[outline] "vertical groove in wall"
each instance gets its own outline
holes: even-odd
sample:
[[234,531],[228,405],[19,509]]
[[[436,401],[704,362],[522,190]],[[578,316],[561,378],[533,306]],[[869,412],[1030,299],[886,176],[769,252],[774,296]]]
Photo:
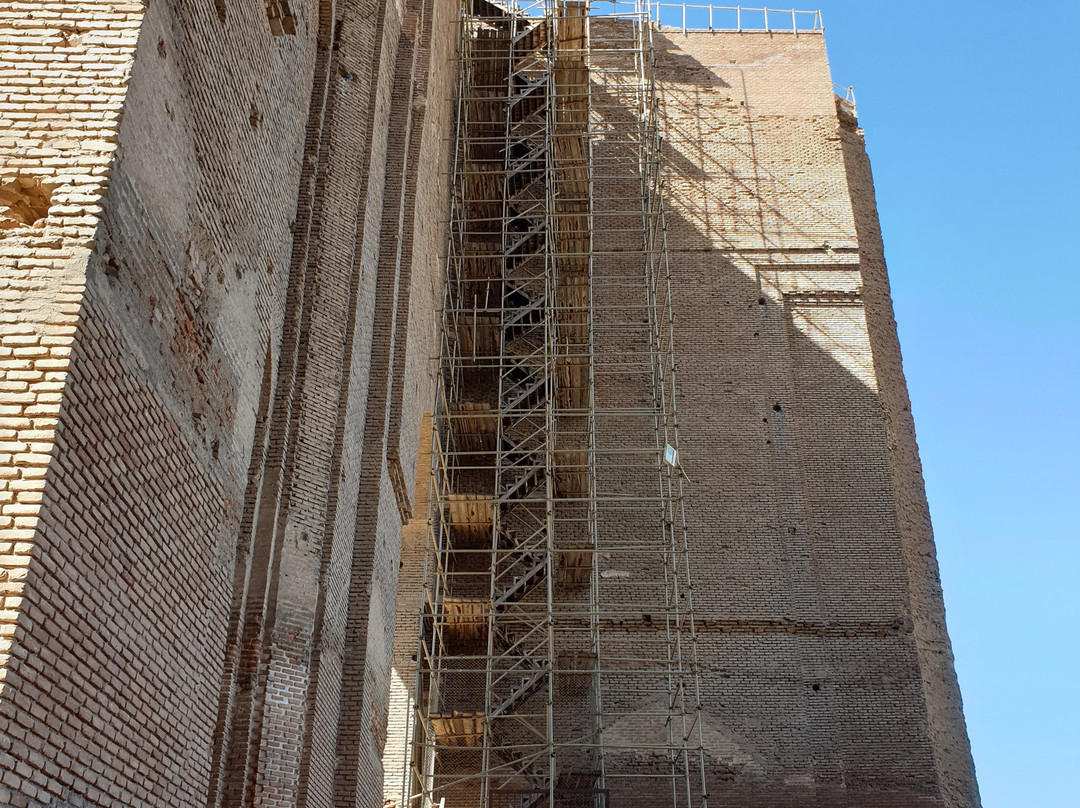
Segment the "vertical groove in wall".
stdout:
[[262,485],[264,481],[274,383],[273,346],[268,344],[264,361],[262,390],[257,412],[254,443],[248,475],[248,481],[237,544],[233,580],[233,600],[230,614],[225,654],[219,692],[218,713],[213,736],[207,804],[210,808],[219,804],[225,775],[225,755],[230,743],[230,729],[234,716],[237,681],[242,669],[240,634],[253,567],[257,553],[252,541],[257,517],[260,511]]
[[301,333],[304,376],[299,392],[299,415],[292,450],[297,460],[289,466],[288,494],[279,519],[279,537],[288,556],[270,594],[279,623],[273,633],[274,662],[266,677],[274,676],[280,705],[273,725],[262,732],[259,799],[263,805],[294,805],[315,787],[328,793],[334,735],[313,740],[311,753],[296,742],[315,721],[326,732],[336,732],[336,722],[321,710],[335,688],[321,655],[317,670],[310,666],[325,616],[321,603],[327,592],[349,586],[326,571],[327,545],[336,546],[336,531],[332,531],[338,485],[346,466],[355,462],[336,447],[332,435],[344,416],[341,403],[363,395],[363,384],[353,391],[352,341],[357,315],[355,289],[363,280],[364,223],[370,208],[378,211],[382,204],[378,166],[371,161],[373,145],[386,135],[377,127],[378,65],[385,46],[388,5],[374,0],[355,0],[337,5],[331,69],[332,90],[324,125],[327,144],[320,164],[315,192],[317,209],[313,216],[318,254],[311,261],[315,278],[309,316]]
[[274,571],[278,516],[287,506],[287,492],[281,487],[288,468],[298,392],[302,387],[305,310],[310,304],[313,278],[310,269],[318,251],[312,237],[319,216],[320,200],[315,190],[326,159],[324,124],[328,97],[335,0],[323,0],[318,7],[315,62],[293,231],[294,236],[285,299],[281,347],[267,429],[269,438],[257,483],[249,488],[244,512],[251,511],[249,553],[245,560],[238,552],[237,567],[246,562],[246,577],[237,576],[227,658],[238,661],[234,671],[227,666],[222,682],[214,763],[208,805],[248,805],[253,799],[261,736],[261,714],[265,682],[265,658],[273,625],[270,587]]
[[[379,763],[364,752],[367,745],[381,749],[385,733],[384,724],[370,719],[373,706],[364,698],[369,679],[367,615],[373,587],[371,581],[381,507],[386,505],[383,489],[387,420],[396,305],[401,290],[401,217],[404,204],[404,170],[407,159],[407,129],[412,100],[414,61],[415,16],[407,13],[398,38],[388,122],[392,140],[388,143],[386,184],[380,232],[369,369],[369,384],[363,432],[364,453],[361,461],[348,604],[345,653],[342,675],[340,715],[360,724],[341,731],[338,737],[334,805],[354,805],[381,784],[381,772],[372,771],[370,765]],[[404,141],[392,134],[406,132]]]
[[402,402],[405,378],[405,349],[408,339],[410,324],[410,310],[413,272],[414,232],[419,157],[423,137],[429,79],[432,0],[411,1],[409,6],[418,6],[417,42],[411,85],[409,90],[410,104],[408,123],[407,153],[402,169],[403,199],[399,220],[398,259],[401,274],[393,344],[390,402],[388,413],[389,429],[386,445],[388,454],[400,462]]
[[[315,631],[312,654],[312,684],[308,694],[308,707],[302,746],[302,762],[298,805],[323,805],[334,797],[336,759],[332,752],[341,734],[353,732],[352,728],[325,719],[321,737],[316,741],[320,701],[340,700],[342,651],[336,641],[329,645],[324,639],[325,634],[337,634],[336,627],[327,622],[328,586],[320,586],[316,603]],[[326,527],[327,535],[334,535],[336,527],[346,514],[355,514],[355,504],[350,500],[341,500],[339,493],[343,456],[349,444],[350,421],[362,412],[368,417],[374,411],[372,398],[378,388],[378,370],[373,358],[368,367],[367,400],[361,403],[356,401],[358,386],[346,374],[340,393],[334,441],[335,450],[331,476]],[[359,323],[357,314],[361,287],[364,246],[358,237],[354,247],[353,268],[349,296],[349,311],[354,313],[344,331],[346,350],[343,366],[349,368],[355,365]],[[379,246],[379,265],[375,280],[377,313],[382,280],[393,274],[394,251],[382,239]],[[393,179],[387,179],[380,206],[384,219],[395,206],[397,188]],[[332,573],[336,542],[326,541],[323,547],[321,578],[325,581]],[[359,457],[353,458],[361,467],[380,451],[364,439]],[[328,654],[335,656],[335,670],[332,684],[322,673],[323,657]],[[408,49],[402,50],[406,35],[402,34],[398,38],[397,63],[409,56]],[[392,108],[386,134],[393,133],[399,124]],[[365,209],[358,214],[357,234],[364,233],[363,221],[370,213]],[[365,582],[352,579],[346,583],[347,590],[360,585],[364,589]],[[373,343],[381,339],[381,331],[376,321],[372,337]],[[392,158],[388,166],[388,176],[394,178]],[[316,769],[318,773],[317,783],[312,780]],[[395,100],[400,89],[395,82]],[[376,102],[373,94],[371,109],[375,109]],[[373,82],[373,87],[377,92],[378,82]],[[377,125],[372,116],[371,126]]]
[[406,226],[411,226],[412,243],[406,242],[407,257],[403,257],[401,295],[395,339],[390,412],[392,433],[387,442],[387,454],[396,451],[411,500],[412,518],[402,530],[399,568],[392,571],[397,608],[396,625],[388,667],[387,742],[382,757],[384,806],[400,806],[410,731],[415,719],[409,696],[415,674],[416,630],[422,586],[424,548],[427,532],[429,479],[431,471],[431,417],[428,411],[433,395],[432,357],[438,353],[438,323],[445,267],[446,230],[449,207],[449,168],[456,76],[456,30],[458,9],[456,3],[423,0],[420,27],[420,42],[416,58],[416,87],[413,110],[413,139],[419,143],[419,150],[409,156]]

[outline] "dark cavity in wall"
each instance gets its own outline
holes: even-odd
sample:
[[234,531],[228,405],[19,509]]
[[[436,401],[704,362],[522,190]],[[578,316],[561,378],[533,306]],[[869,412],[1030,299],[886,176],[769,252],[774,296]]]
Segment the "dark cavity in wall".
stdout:
[[288,0],[267,0],[267,11],[271,33],[276,37],[284,35],[292,35],[296,34],[295,20]]
[[3,209],[0,213],[0,230],[8,230],[23,227],[35,227],[47,216],[51,205],[52,193],[56,186],[45,183],[38,177],[18,175],[0,184],[0,205]]

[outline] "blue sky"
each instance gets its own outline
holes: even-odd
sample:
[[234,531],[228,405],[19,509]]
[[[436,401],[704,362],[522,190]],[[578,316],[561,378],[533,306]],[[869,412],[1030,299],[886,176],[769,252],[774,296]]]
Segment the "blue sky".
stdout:
[[1080,803],[1075,778],[1080,766],[1080,643],[1075,633],[1080,610],[1080,473],[1080,267],[1074,243],[1080,232],[1080,109],[1079,5],[1063,2],[877,2],[869,0],[824,0],[821,4],[834,81],[853,85],[873,167],[898,323],[939,552],[948,621],[985,808],[1076,808]]

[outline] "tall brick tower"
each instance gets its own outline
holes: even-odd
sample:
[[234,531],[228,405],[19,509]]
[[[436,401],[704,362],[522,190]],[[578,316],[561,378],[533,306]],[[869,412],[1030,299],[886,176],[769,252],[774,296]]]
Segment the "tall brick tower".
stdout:
[[687,807],[974,808],[979,801],[957,688],[865,149],[851,96],[833,94],[819,14],[592,0],[36,0],[0,10],[0,805],[549,808]]

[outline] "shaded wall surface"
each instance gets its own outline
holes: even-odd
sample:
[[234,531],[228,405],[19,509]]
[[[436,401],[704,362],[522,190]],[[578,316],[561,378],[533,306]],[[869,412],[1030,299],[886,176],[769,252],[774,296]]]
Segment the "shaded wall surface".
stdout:
[[724,805],[973,806],[979,802],[947,637],[932,540],[889,296],[868,163],[855,119],[834,99],[822,36],[811,34],[666,34],[657,43],[679,377],[679,407],[705,702],[705,737],[711,796]]
[[0,119],[0,587],[0,805],[150,806],[223,805],[379,805],[399,538],[414,474],[419,423],[429,397],[434,301],[441,279],[450,91],[431,56],[448,65],[452,26],[444,4],[390,0],[99,2],[14,4],[0,11]]

